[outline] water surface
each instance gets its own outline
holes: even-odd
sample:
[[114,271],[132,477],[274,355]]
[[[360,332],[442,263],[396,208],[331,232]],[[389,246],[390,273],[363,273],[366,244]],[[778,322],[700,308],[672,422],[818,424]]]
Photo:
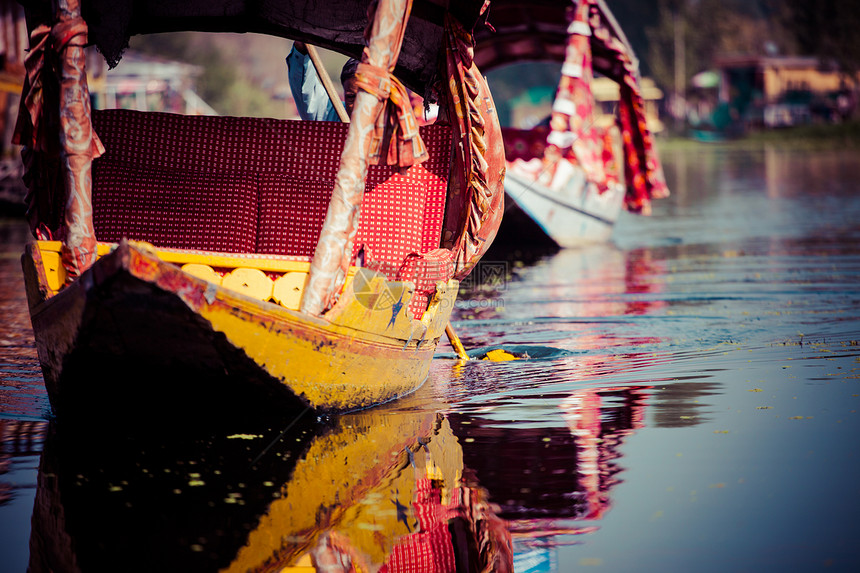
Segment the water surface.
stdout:
[[[456,361],[449,346],[442,346],[425,387],[404,400],[321,424],[310,420],[200,431],[167,439],[156,423],[138,432],[103,431],[80,436],[54,431],[35,356],[18,260],[27,231],[22,221],[2,221],[0,269],[0,561],[8,571],[45,570],[52,563],[76,563],[80,570],[239,570],[310,563],[310,556],[400,570],[422,563],[513,561],[515,571],[860,571],[860,416],[860,190],[857,152],[705,149],[663,155],[672,197],[655,203],[653,217],[622,216],[612,244],[562,251],[528,264],[486,259],[477,273],[485,279],[464,287],[453,318],[458,335],[475,355],[500,346],[529,359],[510,362]],[[486,540],[482,551],[453,553],[442,546],[451,541]]]

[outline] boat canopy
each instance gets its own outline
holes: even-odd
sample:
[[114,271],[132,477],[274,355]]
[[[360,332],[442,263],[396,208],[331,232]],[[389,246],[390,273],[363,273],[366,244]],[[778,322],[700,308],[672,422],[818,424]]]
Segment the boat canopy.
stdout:
[[[137,35],[182,31],[256,33],[283,37],[308,43],[359,59],[366,43],[365,34],[369,22],[368,15],[372,0],[186,0],[175,2],[160,0],[81,0],[81,14],[88,25],[88,41],[98,49],[111,68],[119,63],[131,37]],[[451,14],[469,32],[479,20],[484,0],[414,0],[394,74],[411,90],[423,95],[438,70],[438,54],[443,47],[445,14]],[[32,29],[39,24],[54,21],[53,0],[18,0],[26,9],[28,26]]]
[[648,214],[652,199],[668,196],[668,190],[651,134],[648,129],[637,59],[625,35],[603,0],[540,0],[536,2],[517,0],[493,0],[486,20],[489,25],[475,28],[475,64],[485,71],[505,65],[529,61],[557,61],[562,63],[560,79],[554,100],[544,160],[549,170],[561,157],[584,168],[588,181],[603,192],[614,182],[613,155],[605,153],[605,135],[594,123],[593,73],[598,73],[616,82],[620,93],[615,120],[622,135],[626,189],[625,206],[631,212]]
[[[474,31],[476,46],[475,63],[484,71],[515,63],[531,61],[547,61],[564,62],[570,32],[569,28],[578,0],[493,0],[486,17],[489,26],[477,26]],[[593,10],[603,22],[607,37],[595,38],[591,43],[594,71],[620,82],[619,69],[612,63],[617,61],[617,52],[622,51],[638,72],[638,61],[626,36],[603,0],[592,0]]]
[[84,48],[94,44],[113,66],[119,61],[131,35],[178,31],[255,32],[301,40],[361,58],[356,75],[358,91],[329,206],[304,289],[300,310],[311,315],[322,315],[334,306],[345,280],[358,224],[368,165],[387,164],[404,168],[424,161],[428,155],[417,129],[404,85],[426,95],[432,87],[454,130],[453,165],[439,250],[414,257],[429,267],[446,269],[443,280],[466,277],[495,238],[503,210],[504,154],[500,130],[488,86],[473,60],[473,28],[486,11],[488,0],[317,0],[276,1],[206,0],[24,0],[32,47],[26,60],[27,76],[13,141],[23,146],[30,194],[28,214],[34,234],[41,238],[59,237],[63,243],[62,258],[68,284],[92,266],[97,257],[92,207],[92,163],[106,151],[92,127]]

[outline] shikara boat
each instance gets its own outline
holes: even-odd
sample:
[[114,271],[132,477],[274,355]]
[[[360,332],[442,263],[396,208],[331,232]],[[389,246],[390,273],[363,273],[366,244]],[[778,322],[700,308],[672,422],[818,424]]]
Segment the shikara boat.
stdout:
[[[491,95],[472,58],[472,30],[486,8],[482,0],[460,2],[395,0],[304,0],[246,4],[216,0],[90,2],[86,0],[24,2],[32,39],[16,137],[27,165],[28,215],[35,239],[22,258],[35,341],[52,407],[58,418],[105,412],[190,413],[187,407],[228,416],[269,408],[277,412],[343,412],[376,404],[407,394],[422,384],[453,307],[459,286],[492,242],[503,212],[504,151]],[[85,46],[94,45],[111,66],[119,64],[130,36],[183,30],[265,33],[301,41],[361,59],[358,75],[360,88],[349,124],[234,117],[204,117],[122,110],[91,111],[85,73]],[[448,119],[417,129],[404,89],[437,98]]]
[[[477,28],[475,60],[485,72],[515,63],[542,61],[563,63],[549,121],[527,129],[503,128],[507,163],[506,189],[506,215],[498,235],[498,243],[524,249],[526,243],[549,239],[562,248],[609,240],[619,214],[625,209],[637,213],[649,214],[651,200],[668,194],[646,119],[637,59],[620,26],[603,0],[544,0],[536,3],[517,0],[493,0],[489,21],[494,29]],[[592,83],[596,72],[618,83],[620,94],[614,117],[598,118]]]

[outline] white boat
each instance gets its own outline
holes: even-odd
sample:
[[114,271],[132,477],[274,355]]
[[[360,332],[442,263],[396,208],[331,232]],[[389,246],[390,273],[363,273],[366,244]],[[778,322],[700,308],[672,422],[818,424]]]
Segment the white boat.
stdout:
[[505,182],[507,209],[519,208],[540,227],[542,231],[560,247],[569,248],[580,246],[588,243],[605,242],[609,240],[618,216],[622,210],[626,190],[623,184],[615,183],[607,190],[600,192],[596,185],[587,181],[584,171],[568,162],[563,162],[547,186],[540,178],[533,178],[530,173],[517,170],[509,164]]
[[[572,247],[609,240],[621,210],[648,215],[651,200],[668,195],[646,116],[646,100],[639,76],[638,62],[627,39],[603,0],[541,2],[541,10],[526,10],[523,0],[494,0],[490,20],[494,31],[476,31],[475,61],[486,71],[512,64],[537,61],[561,62],[560,76],[549,119],[530,129],[503,128],[506,157],[506,213],[496,240],[499,245],[528,246],[532,239],[541,240],[527,229],[535,227],[559,247]],[[616,99],[607,106],[595,93],[595,79],[612,81],[618,86]]]

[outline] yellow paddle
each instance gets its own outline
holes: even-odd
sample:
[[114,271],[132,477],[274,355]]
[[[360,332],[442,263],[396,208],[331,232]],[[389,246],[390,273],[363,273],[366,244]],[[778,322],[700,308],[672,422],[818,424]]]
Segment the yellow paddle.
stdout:
[[446,327],[445,331],[451,344],[458,356],[462,360],[469,360],[470,358],[456,333],[455,332],[450,322],[449,322]]

